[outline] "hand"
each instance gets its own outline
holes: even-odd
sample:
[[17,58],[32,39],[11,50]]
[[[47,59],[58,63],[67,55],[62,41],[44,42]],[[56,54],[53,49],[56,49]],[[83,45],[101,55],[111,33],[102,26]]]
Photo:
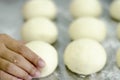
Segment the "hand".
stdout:
[[33,76],[34,77],[39,77],[40,75],[39,70],[38,72],[38,68],[43,68],[45,65],[44,61],[40,58],[33,52],[26,47],[25,47],[23,43],[20,43],[20,42],[13,39],[7,35],[3,34],[0,34],[0,80],[31,80]]

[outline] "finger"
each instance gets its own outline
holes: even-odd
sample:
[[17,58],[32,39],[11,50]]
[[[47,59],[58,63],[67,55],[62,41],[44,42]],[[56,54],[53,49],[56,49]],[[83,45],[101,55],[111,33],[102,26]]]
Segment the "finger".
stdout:
[[31,80],[32,78],[32,77],[28,75],[28,73],[23,70],[12,63],[8,62],[8,61],[1,58],[0,59],[0,70],[2,70],[8,73],[21,79],[27,80]]
[[0,80],[23,80],[21,79],[20,79],[9,74],[1,70],[0,71]]
[[26,44],[26,41],[20,40],[17,41],[21,43],[23,44]]
[[33,64],[38,67],[43,68],[45,66],[45,62],[37,55],[28,48],[26,46],[22,45],[17,49],[18,51],[18,52],[26,58]]
[[[5,39],[6,38],[4,41],[5,42],[7,47],[12,50],[20,54],[30,61],[31,63],[38,67],[42,67],[41,68],[45,66],[45,62],[37,55],[28,48],[22,44],[15,40],[6,35]],[[12,44],[12,45],[11,46],[11,44]]]
[[30,74],[31,76],[36,77],[40,77],[40,72],[36,69],[38,68],[35,68],[33,64],[32,64],[23,57],[20,55],[14,52],[7,49],[3,52],[5,53],[2,53],[1,57],[7,60],[16,65]]

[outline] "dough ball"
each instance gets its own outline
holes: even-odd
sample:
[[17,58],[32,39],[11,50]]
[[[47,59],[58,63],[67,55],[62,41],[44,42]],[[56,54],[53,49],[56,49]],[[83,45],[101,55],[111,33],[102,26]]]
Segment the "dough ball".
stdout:
[[110,13],[112,17],[113,18],[120,21],[120,0],[117,0],[113,1],[110,7]]
[[117,35],[120,40],[120,22],[117,27]]
[[101,15],[102,13],[102,8],[100,3],[99,0],[72,0],[72,2],[70,6],[70,10],[72,15],[76,18],[89,16],[96,17]]
[[120,47],[117,52],[117,56],[116,57],[117,61],[117,65],[120,69]]
[[106,63],[107,57],[106,53],[104,49],[97,41],[88,39],[78,39],[80,40],[76,40],[69,44],[66,49],[64,55],[64,61],[67,67],[73,72],[78,74],[89,75],[93,73],[95,73],[99,71],[104,67]]
[[39,40],[47,42],[52,44],[53,43],[56,41],[58,34],[57,28],[55,24],[53,22],[46,18],[34,18],[29,20],[23,25],[22,30],[22,36],[23,40],[27,41],[26,42],[35,40]]
[[69,34],[72,40],[74,40],[82,38],[89,38],[94,39],[101,42],[102,41],[104,40],[106,36],[106,31],[107,33],[106,28],[106,27],[105,23],[100,20],[96,19],[97,18],[87,17],[83,17],[85,18],[81,18],[77,20],[73,21],[73,23],[71,23],[69,30]]
[[54,4],[52,0],[31,0],[29,1],[24,5],[23,10],[23,14],[25,19],[30,19],[36,17],[45,17],[50,19],[54,19],[56,17],[57,11],[56,5]]
[[57,52],[54,47],[53,48],[50,44],[40,41],[33,41],[28,43],[25,45],[29,48],[44,60],[46,64],[46,66],[41,70],[40,71],[41,76],[39,77],[45,77],[53,73],[55,70],[58,64],[58,57]]

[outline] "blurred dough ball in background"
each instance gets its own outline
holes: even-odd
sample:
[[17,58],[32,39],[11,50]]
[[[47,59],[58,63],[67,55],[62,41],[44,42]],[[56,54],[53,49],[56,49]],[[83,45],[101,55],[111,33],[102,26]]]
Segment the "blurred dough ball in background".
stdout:
[[106,37],[107,32],[105,23],[102,21],[98,19],[91,17],[84,17],[80,18],[72,22],[69,29],[69,34],[72,40],[74,40],[84,38],[88,38],[96,40],[100,42],[104,40]]
[[79,74],[87,75],[98,72],[99,71],[104,67],[106,63],[107,57],[106,53],[104,49],[97,41],[89,39],[78,39],[80,40],[76,40],[69,44],[65,50],[64,57],[64,61],[66,65],[71,71],[76,73]]
[[46,18],[34,18],[29,20],[25,23],[23,24],[25,25],[23,25],[21,34],[24,41],[25,40],[27,42],[37,40],[39,40],[47,42],[51,44],[55,42],[57,39],[58,35],[58,31],[56,25],[50,20]]
[[117,61],[117,65],[120,69],[120,47],[117,52],[116,59]]
[[120,41],[120,22],[117,27],[117,36]]
[[110,13],[111,17],[115,19],[120,21],[120,0],[114,0],[111,4],[110,9]]
[[25,45],[29,48],[44,60],[46,64],[44,68],[40,70],[40,72],[41,76],[39,77],[45,77],[53,73],[55,70],[58,64],[58,56],[57,52],[54,47],[47,43],[40,41],[33,41],[28,43]]
[[27,1],[23,8],[23,15],[25,19],[30,19],[36,17],[45,17],[50,19],[54,19],[56,17],[57,13],[57,8],[53,1],[54,0],[29,0],[31,1]]
[[102,13],[102,8],[100,3],[99,0],[72,0],[70,7],[71,14],[76,18],[87,16],[97,17],[101,15]]

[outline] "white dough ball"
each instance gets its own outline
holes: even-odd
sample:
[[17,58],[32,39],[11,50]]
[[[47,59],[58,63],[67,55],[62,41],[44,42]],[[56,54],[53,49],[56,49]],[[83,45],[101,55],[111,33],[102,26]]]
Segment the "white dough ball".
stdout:
[[58,57],[57,52],[54,47],[47,43],[40,41],[33,41],[26,44],[26,46],[34,52],[44,60],[46,64],[44,68],[40,70],[40,72],[41,76],[39,77],[45,77],[53,73],[55,70],[58,64]]
[[25,19],[30,19],[36,17],[45,17],[50,19],[54,19],[56,17],[57,11],[56,5],[54,4],[52,0],[33,0],[29,1],[24,5],[23,10],[23,14]]
[[102,13],[102,8],[100,3],[99,0],[73,0],[70,6],[70,10],[72,15],[76,18],[89,16],[96,17],[100,16]]
[[106,28],[106,26],[104,22],[98,19],[90,17],[85,17],[78,19],[74,21],[73,20],[73,24],[72,22],[69,29],[69,34],[72,40],[74,40],[82,38],[89,38],[94,39],[101,42],[102,41],[104,40],[106,36],[106,31],[107,33]]
[[116,59],[117,61],[117,65],[120,69],[120,47],[117,52]]
[[120,38],[120,22],[117,27],[117,34],[119,40]]
[[49,19],[45,18],[34,18],[29,20],[25,23],[24,24],[22,28],[22,36],[23,40],[27,41],[28,43],[28,41],[39,40],[47,42],[52,44],[53,43],[57,40],[58,33],[56,25],[51,21]]
[[78,39],[80,40],[76,40],[69,44],[65,50],[64,57],[64,61],[67,67],[73,72],[78,74],[89,75],[93,73],[99,72],[104,67],[106,63],[107,57],[106,53],[104,49],[97,41],[89,39]]
[[110,7],[110,13],[112,17],[113,18],[120,21],[120,0],[117,0],[113,1]]

